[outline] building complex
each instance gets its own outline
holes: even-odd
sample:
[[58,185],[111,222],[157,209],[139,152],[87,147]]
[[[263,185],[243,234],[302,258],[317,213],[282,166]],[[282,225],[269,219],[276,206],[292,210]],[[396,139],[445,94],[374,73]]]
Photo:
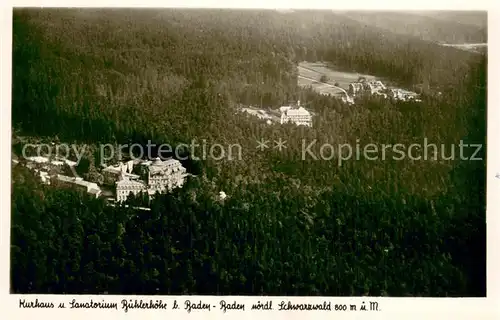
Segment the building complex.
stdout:
[[139,193],[144,193],[151,197],[158,192],[163,193],[168,192],[183,185],[187,174],[186,170],[178,160],[171,158],[164,160],[157,158],[152,161],[143,161],[139,163],[138,162],[140,175],[136,175],[121,171],[118,181],[116,181],[116,202],[124,201],[130,193],[136,195]]
[[281,124],[289,123],[293,123],[297,125],[301,125],[305,126],[312,127],[312,117],[310,112],[304,108],[300,106],[300,101],[298,101],[297,106],[283,106],[280,108],[281,116]]
[[368,81],[364,79],[349,84],[348,91],[349,94],[354,97],[373,96],[379,96],[385,98],[390,98],[396,101],[411,101],[420,102],[419,95],[414,92],[398,88],[388,88],[380,81]]
[[[171,191],[175,188],[182,187],[188,174],[186,170],[178,160],[171,158],[164,160],[157,158],[152,161],[140,160],[132,160],[125,163],[119,163],[115,165],[105,166],[101,171],[103,178],[102,184],[115,189],[115,196],[113,200],[117,202],[125,201],[129,195],[143,193],[151,197],[158,193],[163,193]],[[86,181],[76,175],[73,177],[57,173],[49,174],[49,171],[61,172],[59,163],[50,162],[47,157],[35,157],[31,158],[27,158],[27,167],[35,171],[39,176],[42,183],[50,185],[52,180],[57,185],[71,187],[96,197],[103,195],[101,188],[97,183]],[[19,163],[18,159],[13,159],[13,163]],[[108,190],[111,196],[112,191]],[[137,166],[136,170],[133,169]]]

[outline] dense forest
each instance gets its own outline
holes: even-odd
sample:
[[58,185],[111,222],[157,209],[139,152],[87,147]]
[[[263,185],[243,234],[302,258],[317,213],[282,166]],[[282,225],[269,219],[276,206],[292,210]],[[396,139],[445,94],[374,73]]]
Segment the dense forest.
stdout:
[[[73,191],[43,185],[23,166],[12,167],[11,291],[26,293],[71,293],[335,295],[445,296],[482,296],[486,295],[485,161],[388,159],[375,161],[364,159],[343,162],[300,159],[303,139],[339,144],[421,144],[424,138],[437,145],[467,143],[485,144],[486,112],[486,57],[363,24],[343,14],[323,11],[278,12],[246,10],[164,10],[24,9],[14,11],[12,131],[20,135],[96,146],[100,143],[188,143],[193,140],[242,145],[242,160],[207,159],[196,162],[197,174],[181,189],[154,199],[148,212],[106,205],[102,199],[93,199]],[[378,75],[407,87],[420,88],[422,104],[368,98],[352,107],[297,86],[297,62],[323,60],[341,69]],[[272,125],[236,113],[237,104],[261,104],[274,107],[298,98],[317,114],[312,128]],[[286,152],[257,152],[256,139],[287,139]],[[224,201],[216,197],[221,189],[229,195]],[[19,150],[18,140],[13,136],[13,150]],[[476,157],[486,158],[485,146]]]
[[441,43],[450,43],[454,44],[465,43],[487,43],[487,13],[478,11],[457,12],[414,12],[366,11],[364,12],[354,11],[352,12],[344,12],[347,16],[362,23],[384,29],[396,33],[410,35],[425,40]]

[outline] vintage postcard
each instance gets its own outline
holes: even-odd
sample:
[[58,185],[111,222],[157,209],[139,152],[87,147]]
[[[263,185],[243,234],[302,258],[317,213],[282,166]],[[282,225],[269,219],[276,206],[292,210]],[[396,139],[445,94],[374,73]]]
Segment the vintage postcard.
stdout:
[[[495,152],[486,139],[491,121],[487,68],[498,55],[489,54],[490,41],[498,35],[488,24],[493,8],[393,8],[389,6],[358,8],[246,8],[199,5],[188,8],[177,6],[107,7],[94,3],[92,7],[21,5],[8,8],[2,68],[3,86],[2,108],[10,115],[6,119],[10,183],[5,190],[2,238],[8,272],[9,310],[17,316],[102,317],[132,315],[136,317],[304,317],[339,318],[378,317],[496,318],[488,274],[495,257],[486,254],[494,243],[493,218],[487,220],[487,181],[500,184],[500,168],[486,171]],[[488,203],[488,218],[498,206]]]

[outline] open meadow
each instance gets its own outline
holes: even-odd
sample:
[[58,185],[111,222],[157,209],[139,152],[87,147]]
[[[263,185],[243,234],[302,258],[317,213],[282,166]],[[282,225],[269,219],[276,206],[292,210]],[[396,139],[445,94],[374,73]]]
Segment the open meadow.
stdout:
[[[323,62],[308,62],[304,61],[304,62],[299,63],[298,67],[299,75],[305,77],[313,79],[320,80],[321,76],[326,76],[328,80],[327,83],[333,85],[337,83],[339,87],[344,88],[342,89],[347,90],[350,83],[357,81],[360,77],[364,77],[367,81],[377,80],[381,80],[375,76],[353,72],[338,71],[331,69],[330,66]],[[308,80],[299,78],[299,85],[303,85],[306,86]],[[329,90],[320,84],[316,85],[312,88],[318,88],[318,90]]]

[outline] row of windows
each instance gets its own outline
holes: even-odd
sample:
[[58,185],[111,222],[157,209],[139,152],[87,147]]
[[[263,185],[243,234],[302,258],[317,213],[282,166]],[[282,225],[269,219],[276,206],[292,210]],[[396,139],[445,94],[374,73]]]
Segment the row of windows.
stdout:
[[150,178],[153,179],[178,179],[182,177],[182,174],[180,173],[173,175],[151,175]]
[[[135,192],[125,191],[119,190],[121,191],[117,191],[117,200],[119,201],[123,201],[127,200],[127,199],[130,194],[130,193],[137,194],[140,192]],[[146,191],[144,190],[139,190],[142,191]]]
[[181,182],[185,180],[179,179],[152,179],[148,182],[151,184],[159,184],[174,183]]
[[187,169],[180,167],[178,168],[163,168],[162,170],[156,171],[156,173],[160,173],[161,172],[169,174],[167,173],[171,172],[174,173],[182,171],[184,171]]
[[[126,201],[131,192],[122,191],[118,191],[117,194],[117,201]],[[164,190],[164,188],[154,188],[155,190],[160,191]],[[169,185],[168,188],[170,189],[177,186],[181,186],[179,185],[174,186],[170,185]],[[138,194],[139,192],[135,193],[133,194]],[[146,190],[142,190],[143,192]]]
[[121,190],[117,190],[117,194],[119,195],[123,195],[121,194],[127,195],[131,193],[137,194],[138,193],[141,191],[146,191],[143,189],[139,190],[135,190],[138,192],[129,191]]
[[124,190],[129,190],[133,191],[136,190],[140,190],[144,188],[143,186],[121,186],[117,189]]
[[180,179],[151,179],[150,182],[150,184],[154,184],[171,183],[177,183],[183,181]]
[[292,119],[296,120],[295,119],[305,120],[309,120],[312,118],[309,116],[289,116],[284,118]]
[[181,170],[183,171],[179,171],[171,173],[165,173],[151,174],[150,172],[149,176],[150,178],[161,179],[175,178],[176,177],[182,176],[183,173],[185,173],[185,170]]
[[182,183],[177,183],[173,184],[164,184],[152,185],[151,188],[155,189],[159,189],[170,188],[178,186],[182,186]]
[[312,121],[308,120],[310,121],[306,121],[302,120],[303,121],[297,120],[288,120],[290,121],[285,121],[285,123],[290,122],[292,122],[298,124],[312,124]]

